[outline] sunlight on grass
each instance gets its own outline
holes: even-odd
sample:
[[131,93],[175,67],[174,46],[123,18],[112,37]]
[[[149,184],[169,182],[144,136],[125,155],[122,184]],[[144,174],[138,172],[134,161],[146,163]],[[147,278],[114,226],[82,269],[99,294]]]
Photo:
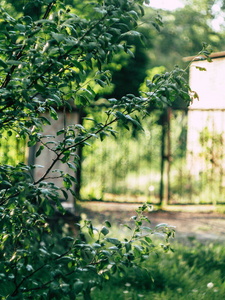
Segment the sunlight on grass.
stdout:
[[94,300],[101,299],[107,299],[111,300],[118,299],[125,300],[130,299],[134,300],[143,299],[159,299],[166,300],[177,299],[185,300],[190,299],[197,300],[202,299],[207,300],[220,299],[224,299],[225,291],[225,250],[224,245],[216,244],[203,245],[194,241],[187,246],[184,246],[178,243],[174,245],[174,253],[169,253],[166,255],[153,255],[144,266],[148,270],[149,274],[141,272],[137,273],[133,270],[129,270],[123,278],[120,274],[116,274],[113,280],[106,285],[104,289],[100,291],[96,289],[94,292]]
[[[124,273],[117,272],[106,284],[102,290],[95,288],[93,291],[93,300],[105,299],[114,300],[136,300],[140,299],[165,300],[177,299],[182,300],[197,300],[201,299],[212,300],[223,299],[225,292],[225,246],[224,241],[220,243],[215,242],[211,243],[204,241],[204,245],[194,238],[186,239],[174,239],[172,248],[175,252],[170,252],[165,255],[159,251],[152,253],[147,261],[143,264],[144,270],[140,270],[129,269]],[[111,212],[109,216],[112,226],[110,235],[115,236],[120,236],[121,239],[128,238],[131,232],[126,228],[119,224],[116,213]],[[103,214],[95,214],[94,223],[97,228],[101,229],[103,222]],[[200,228],[202,231],[207,230],[211,227],[206,225]],[[155,236],[154,243],[158,243],[159,239]],[[87,219],[87,214],[82,216]]]

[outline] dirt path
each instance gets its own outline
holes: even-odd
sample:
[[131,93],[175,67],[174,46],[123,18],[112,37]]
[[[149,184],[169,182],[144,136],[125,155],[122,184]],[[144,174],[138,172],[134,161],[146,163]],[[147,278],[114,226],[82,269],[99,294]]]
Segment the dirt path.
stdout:
[[[154,211],[148,214],[152,224],[152,228],[159,223],[165,223],[176,226],[176,236],[179,238],[187,237],[196,238],[203,241],[210,240],[214,241],[216,240],[220,241],[225,240],[225,214],[221,214],[214,212],[205,212],[203,206],[199,212],[198,207],[186,207],[184,212],[184,206],[181,211]],[[104,222],[105,219],[116,222],[119,224],[129,222],[131,216],[135,215],[135,209],[141,205],[135,204],[112,203],[98,202],[83,202],[81,212],[86,214],[87,218],[92,220],[95,222]]]

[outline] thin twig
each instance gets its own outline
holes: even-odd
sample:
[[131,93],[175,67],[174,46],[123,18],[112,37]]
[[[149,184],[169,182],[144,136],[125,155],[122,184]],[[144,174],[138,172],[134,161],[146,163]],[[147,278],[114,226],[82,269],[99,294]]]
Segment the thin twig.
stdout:
[[[58,153],[56,158],[54,159],[52,163],[46,171],[44,175],[38,180],[35,183],[34,181],[34,185],[36,185],[38,184],[45,179],[48,174],[56,163],[60,158],[63,153],[71,149],[71,148],[75,148],[82,144],[83,143],[93,137],[90,135],[78,142],[73,145],[66,148],[59,153]],[[111,121],[106,124],[95,132],[95,134],[97,134],[104,130],[107,127],[118,120],[118,116]]]

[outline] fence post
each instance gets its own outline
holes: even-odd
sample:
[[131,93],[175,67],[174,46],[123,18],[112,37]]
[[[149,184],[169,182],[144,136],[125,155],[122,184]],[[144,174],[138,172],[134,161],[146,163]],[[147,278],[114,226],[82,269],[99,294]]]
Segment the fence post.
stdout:
[[[76,206],[76,199],[79,199],[80,201],[80,192],[82,181],[82,147],[78,147],[77,152],[77,153],[80,158],[80,164],[78,169],[77,167],[76,174],[76,178],[77,182],[75,186],[75,193],[76,197],[74,197],[74,210]],[[76,111],[78,115],[78,124],[83,124],[83,117],[87,116],[86,115],[85,112],[81,109],[77,110]]]
[[162,126],[161,144],[161,171],[160,188],[160,205],[162,205],[164,197],[164,168],[165,150],[165,146],[166,128],[166,112],[165,109],[162,113],[160,118],[161,118],[160,122]]
[[170,172],[171,154],[171,117],[172,111],[170,107],[169,107],[167,111],[167,157],[166,155],[167,161],[167,177],[166,196],[166,204],[169,204],[170,202]]

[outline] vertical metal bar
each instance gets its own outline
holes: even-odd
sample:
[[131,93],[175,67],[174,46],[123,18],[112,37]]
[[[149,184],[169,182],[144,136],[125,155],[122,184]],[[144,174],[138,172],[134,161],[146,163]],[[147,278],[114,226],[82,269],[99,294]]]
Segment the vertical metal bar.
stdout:
[[160,188],[160,205],[162,205],[164,196],[164,167],[165,149],[165,144],[166,128],[165,124],[164,119],[165,112],[163,112],[161,116],[162,122],[162,127],[161,144],[161,171]]
[[166,195],[166,204],[169,204],[170,202],[170,177],[171,159],[171,119],[172,111],[170,107],[169,107],[167,111],[167,178]]
[[219,187],[220,203],[222,198],[223,199],[224,194],[223,187],[223,182],[224,168],[223,170],[224,164],[223,165],[224,159],[224,130],[223,126],[224,122],[224,112],[221,111],[221,128],[220,143],[221,154],[220,155],[220,170],[219,172],[220,176],[219,183]]
[[[77,184],[75,186],[75,192],[76,198],[74,196],[74,208],[75,210],[76,203],[76,199],[81,199],[80,198],[80,191],[82,182],[81,181],[82,175],[81,177],[82,167],[82,147],[78,147],[77,151],[78,157],[79,155],[80,161],[79,168],[77,168],[76,175]],[[78,124],[83,124],[83,118],[85,115],[85,113],[81,109],[75,113],[79,114],[78,115]]]

